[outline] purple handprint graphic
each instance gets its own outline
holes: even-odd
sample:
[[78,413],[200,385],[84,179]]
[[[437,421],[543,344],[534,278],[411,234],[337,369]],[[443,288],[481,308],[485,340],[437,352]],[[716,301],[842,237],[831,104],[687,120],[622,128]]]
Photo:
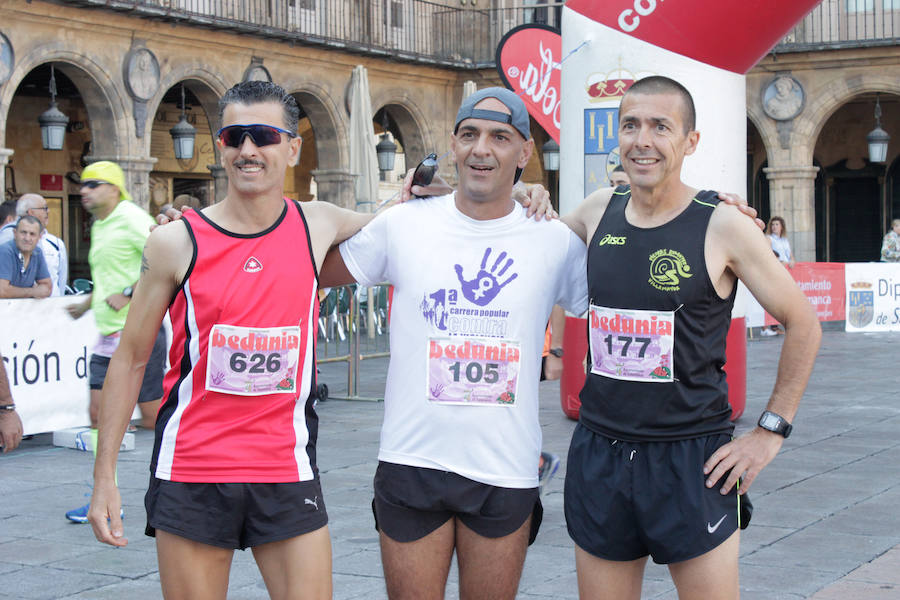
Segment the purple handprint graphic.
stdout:
[[485,269],[492,250],[491,248],[486,248],[482,261],[480,269],[474,278],[470,280],[465,280],[463,274],[463,267],[457,263],[455,267],[464,297],[480,307],[488,304],[497,296],[501,289],[517,277],[517,273],[514,273],[502,283],[499,280],[514,262],[511,258],[507,259],[507,253],[502,251],[491,267],[489,272]]

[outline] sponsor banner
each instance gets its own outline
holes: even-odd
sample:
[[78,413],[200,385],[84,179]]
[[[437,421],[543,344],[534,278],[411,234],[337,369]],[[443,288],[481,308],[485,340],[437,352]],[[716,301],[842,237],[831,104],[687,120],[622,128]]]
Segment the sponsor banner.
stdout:
[[[78,321],[70,318],[64,307],[83,301],[84,297],[66,296],[38,300],[28,299],[0,300],[0,321],[3,325],[0,337],[0,347],[13,398],[24,427],[24,434],[33,434],[90,425],[88,370],[91,353],[99,338],[92,312],[88,311]],[[134,415],[140,414],[136,408]]]
[[808,12],[818,4],[820,0],[794,0],[787,2],[764,0],[753,2],[724,2],[720,0],[569,0],[565,7],[609,28],[697,61],[736,73],[745,74],[761,58]]
[[516,27],[505,34],[498,45],[496,53],[496,63],[502,82],[510,89],[520,94],[530,114],[558,144],[560,140],[560,71],[557,67],[561,60],[562,39],[558,29],[545,25],[529,24]]
[[[826,263],[796,263],[793,269],[789,269],[790,274],[816,310],[819,321],[841,321],[845,319],[845,263]],[[745,296],[747,300],[747,327],[759,327],[777,324],[776,320],[764,310],[758,301],[747,291]]]
[[91,351],[99,337],[91,311],[77,321],[72,319],[65,310],[65,306],[83,301],[83,297],[57,297],[38,300],[26,299],[0,300],[0,320],[3,324],[3,334],[0,338],[0,349],[13,397],[27,435],[90,424],[88,409],[89,402],[88,371]]
[[[798,286],[802,290],[816,310],[819,321],[840,321],[845,319],[845,263],[796,263],[793,269],[788,269]],[[773,325],[778,322],[769,314],[765,312],[764,325]]]
[[900,331],[900,263],[846,263],[845,268],[846,310],[845,330],[849,332],[866,331]]

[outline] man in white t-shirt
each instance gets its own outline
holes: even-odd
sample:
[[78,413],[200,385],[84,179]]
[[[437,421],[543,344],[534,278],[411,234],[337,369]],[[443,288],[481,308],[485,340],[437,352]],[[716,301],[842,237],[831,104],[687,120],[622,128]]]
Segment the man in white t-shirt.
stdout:
[[392,598],[442,597],[454,550],[458,556],[460,597],[515,598],[528,543],[534,540],[542,516],[537,475],[542,436],[538,418],[538,387],[545,326],[554,303],[578,314],[586,309],[585,244],[562,223],[533,221],[511,197],[513,185],[533,152],[527,111],[520,97],[504,88],[485,88],[463,100],[449,144],[460,176],[457,193],[404,204],[378,217],[325,259],[320,282],[324,287],[354,280],[365,286],[387,281],[394,285],[391,328],[391,358],[385,394],[385,410],[373,505],[381,546],[388,595]]
[[[27,215],[37,218],[43,226],[43,231],[39,244],[49,271],[53,288],[50,296],[64,295],[68,277],[68,258],[66,248],[63,240],[49,232],[47,228],[49,220],[49,207],[45,198],[35,193],[26,193],[21,196],[16,203],[16,213],[18,218]],[[0,234],[0,244],[13,239],[12,228],[4,229]]]

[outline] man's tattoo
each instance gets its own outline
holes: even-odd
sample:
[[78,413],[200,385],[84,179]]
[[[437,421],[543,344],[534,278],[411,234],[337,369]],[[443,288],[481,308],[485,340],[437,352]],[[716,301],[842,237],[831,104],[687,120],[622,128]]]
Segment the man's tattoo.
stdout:
[[149,262],[146,256],[145,250],[142,254],[141,261],[140,274],[142,275],[149,270]]

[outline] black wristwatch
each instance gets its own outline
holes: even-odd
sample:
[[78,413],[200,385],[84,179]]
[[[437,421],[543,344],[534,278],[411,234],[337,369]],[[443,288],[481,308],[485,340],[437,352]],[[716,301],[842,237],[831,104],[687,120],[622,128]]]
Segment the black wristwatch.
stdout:
[[130,298],[133,296],[133,292],[134,290],[133,286],[128,286],[123,289],[122,294],[127,297]]
[[550,348],[548,352],[558,358],[562,358],[564,353],[564,352],[563,348]]
[[788,438],[793,429],[792,425],[785,419],[776,413],[766,410],[761,415],[758,422],[758,426],[769,431],[782,435],[784,438]]

